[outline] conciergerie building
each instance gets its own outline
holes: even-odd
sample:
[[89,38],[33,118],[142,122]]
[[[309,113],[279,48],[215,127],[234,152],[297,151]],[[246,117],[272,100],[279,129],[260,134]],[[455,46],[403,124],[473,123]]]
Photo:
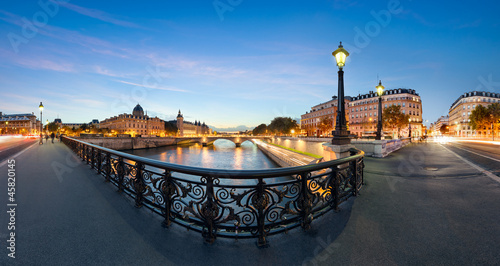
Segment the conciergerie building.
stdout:
[[478,130],[479,131],[472,130],[471,126],[469,125],[471,112],[479,105],[486,107],[493,103],[500,103],[500,93],[487,92],[481,91],[471,91],[461,95],[454,101],[449,110],[449,117],[450,133],[455,136],[467,137],[470,136],[491,136],[490,129]]
[[[376,92],[370,91],[369,93],[353,97],[345,96],[346,112],[346,119],[348,122],[350,133],[361,137],[364,135],[372,135],[376,132],[378,119],[378,96]],[[401,111],[411,117],[408,126],[402,128],[400,132],[400,136],[408,136],[410,126],[413,137],[418,137],[423,135],[422,113],[422,102],[418,93],[414,89],[397,88],[399,89],[384,90],[382,97],[382,108],[384,109],[391,105],[396,105],[401,106]],[[333,119],[334,124],[333,129],[335,125],[337,99],[336,95],[332,100],[312,107],[310,111],[305,114],[301,115],[301,127],[305,130],[306,136],[331,137],[331,129],[326,132],[322,132],[319,126],[324,117],[329,117]],[[394,138],[398,137],[397,132],[390,128],[382,128],[386,136],[389,135]]]
[[99,123],[99,128],[106,128],[110,130],[114,130],[118,134],[129,134],[133,136],[140,135],[154,135],[163,136],[165,133],[165,121],[157,117],[149,117],[146,113],[145,115],[143,109],[138,103],[133,110],[132,114],[128,114],[124,113],[104,120]]

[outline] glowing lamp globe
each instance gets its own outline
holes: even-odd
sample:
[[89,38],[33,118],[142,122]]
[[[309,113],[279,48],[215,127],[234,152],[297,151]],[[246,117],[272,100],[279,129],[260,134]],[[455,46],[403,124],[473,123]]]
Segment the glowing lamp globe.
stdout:
[[345,65],[346,59],[349,55],[349,53],[343,48],[342,43],[341,41],[338,49],[331,53],[335,57],[338,67],[342,69]]

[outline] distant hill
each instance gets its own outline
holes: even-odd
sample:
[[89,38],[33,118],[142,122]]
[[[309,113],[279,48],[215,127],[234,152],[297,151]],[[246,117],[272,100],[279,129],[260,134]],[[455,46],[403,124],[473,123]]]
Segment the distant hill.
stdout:
[[254,127],[249,127],[244,125],[240,125],[236,127],[220,128],[219,128],[212,126],[208,126],[213,130],[219,132],[229,132],[240,131],[253,130]]

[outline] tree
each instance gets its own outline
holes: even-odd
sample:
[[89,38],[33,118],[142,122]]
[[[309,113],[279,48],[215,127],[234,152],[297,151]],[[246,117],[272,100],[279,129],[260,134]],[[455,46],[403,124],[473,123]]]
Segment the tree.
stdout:
[[47,126],[47,130],[50,132],[57,132],[58,130],[58,126],[59,128],[58,124],[54,123],[55,122],[50,122]]
[[398,136],[400,135],[401,128],[406,127],[408,124],[409,119],[409,115],[401,113],[401,106],[393,105],[391,105],[383,110],[383,126],[387,128],[391,128],[394,132],[397,128]]
[[439,131],[440,131],[442,135],[448,134],[449,132],[449,126],[447,124],[443,124],[440,128]]
[[482,105],[477,105],[475,109],[472,111],[470,116],[469,117],[470,121],[469,124],[473,130],[483,130],[490,127],[491,121],[492,123],[492,118],[487,108]]
[[176,135],[178,131],[178,129],[176,123],[171,123],[166,121],[165,124],[165,131],[166,135]]
[[267,133],[266,131],[268,130],[267,125],[263,123],[264,124],[260,124],[260,125],[253,129],[252,134],[255,135],[263,135]]
[[289,117],[275,117],[271,122],[268,127],[269,130],[274,133],[279,135],[284,134],[290,134],[292,129],[296,129],[298,127],[296,121]]
[[497,131],[500,127],[500,103],[493,103],[487,107],[491,117],[492,129],[493,133],[492,131],[493,136],[496,129]]
[[333,128],[333,119],[328,116],[326,116],[322,118],[318,126],[318,127],[324,135],[328,135],[328,134]]

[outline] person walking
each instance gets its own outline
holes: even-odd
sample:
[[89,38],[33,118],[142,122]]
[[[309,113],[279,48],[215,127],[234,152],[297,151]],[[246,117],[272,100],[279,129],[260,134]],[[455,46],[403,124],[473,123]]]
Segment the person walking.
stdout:
[[48,143],[49,135],[47,133],[45,136],[46,139],[46,143]]
[[54,142],[55,135],[53,131],[51,134],[51,139],[53,144]]

